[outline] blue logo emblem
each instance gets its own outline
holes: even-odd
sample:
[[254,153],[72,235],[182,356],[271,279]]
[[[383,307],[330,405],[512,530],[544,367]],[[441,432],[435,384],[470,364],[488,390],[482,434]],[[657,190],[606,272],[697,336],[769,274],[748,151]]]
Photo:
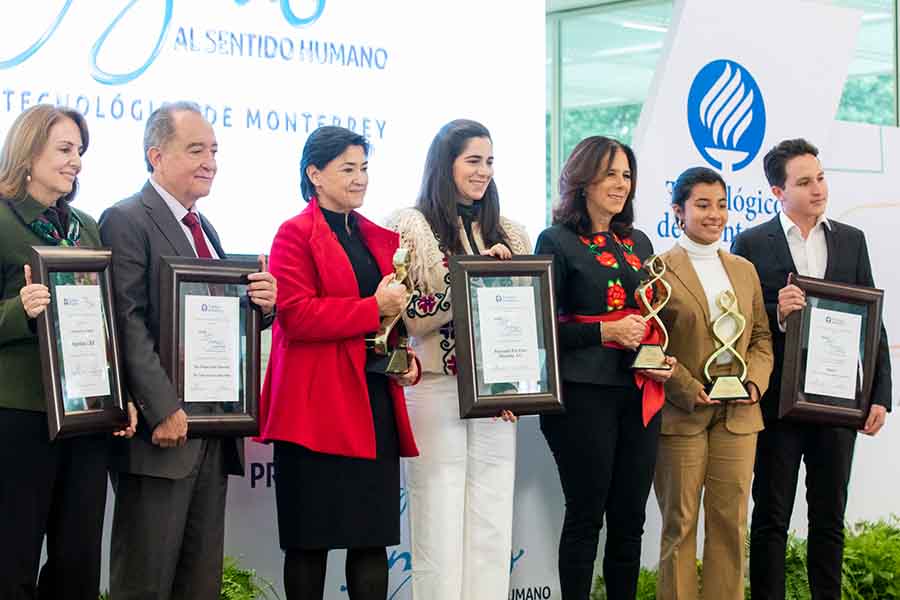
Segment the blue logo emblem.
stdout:
[[745,168],[758,154],[764,139],[766,123],[766,113],[762,94],[754,78],[742,65],[728,59],[720,59],[709,63],[698,72],[690,88],[687,104],[687,114],[690,133],[696,148],[709,164],[727,174]]
[[[162,25],[153,48],[145,62],[133,71],[120,73],[110,73],[98,65],[98,56],[106,40],[119,23],[139,0],[130,0],[101,34],[91,48],[89,54],[92,77],[101,84],[116,85],[127,83],[137,78],[147,70],[160,54],[172,20],[174,0],[158,0],[163,12]],[[41,49],[57,30],[74,0],[66,0],[53,21],[40,37],[24,50],[8,58],[0,57],[0,70],[7,69],[20,65]],[[311,14],[298,16],[291,7],[290,0],[280,0],[280,8],[282,16],[287,23],[293,27],[302,27],[310,25],[318,20],[324,11],[326,0],[316,0]],[[233,0],[237,6],[246,5],[250,0]]]

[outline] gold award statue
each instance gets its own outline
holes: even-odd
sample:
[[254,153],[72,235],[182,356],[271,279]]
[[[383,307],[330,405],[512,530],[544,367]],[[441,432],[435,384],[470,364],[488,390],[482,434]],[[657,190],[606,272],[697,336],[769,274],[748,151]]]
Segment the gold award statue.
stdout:
[[[671,285],[663,279],[666,269],[664,260],[659,255],[653,255],[648,258],[644,265],[650,275],[649,279],[639,285],[636,291],[636,299],[641,306],[642,320],[647,323],[652,321],[651,325],[660,333],[660,343],[643,343],[639,346],[631,366],[632,369],[645,369],[668,370],[672,368],[666,361],[666,351],[669,341],[667,329],[658,314],[668,302],[671,294]],[[648,300],[647,295],[648,288],[653,290],[652,300]],[[659,290],[664,290],[665,294],[660,294]]]
[[[745,360],[734,348],[735,342],[740,338],[746,327],[746,318],[737,309],[737,298],[731,290],[723,290],[716,299],[717,304],[723,311],[714,321],[711,328],[712,335],[721,346],[709,357],[704,366],[704,375],[708,382],[706,391],[710,399],[722,402],[750,399],[750,395],[744,383],[747,375],[747,366]],[[729,352],[741,367],[741,375],[710,376],[710,368],[724,352]],[[735,333],[729,337],[719,329],[725,323],[730,319],[736,324]]]
[[[402,374],[409,370],[408,339],[401,312],[395,315],[387,315],[382,317],[378,332],[372,336],[366,338],[366,347],[374,353],[375,358],[368,360],[367,371],[389,374]],[[409,250],[401,247],[396,250],[392,259],[395,277],[390,286],[400,285],[404,286],[409,294],[411,286],[408,275],[411,258]],[[395,339],[391,340],[391,334],[396,328],[397,334]]]

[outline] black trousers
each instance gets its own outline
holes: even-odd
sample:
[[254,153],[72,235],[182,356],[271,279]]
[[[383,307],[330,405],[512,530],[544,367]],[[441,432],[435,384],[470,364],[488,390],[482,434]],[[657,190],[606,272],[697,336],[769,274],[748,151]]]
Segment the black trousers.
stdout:
[[[108,440],[105,436],[89,436],[49,442],[46,413],[0,408],[0,464],[4,465],[0,483],[0,600],[51,599],[96,600],[99,593],[102,531],[107,488]],[[47,561],[37,574],[45,535],[47,539]]]
[[224,522],[227,488],[224,448],[222,439],[208,439],[192,472],[184,479],[170,479],[125,473],[114,473],[115,506],[112,531],[110,573],[110,597],[117,600],[219,600],[221,587],[224,541]]
[[589,600],[600,530],[606,515],[607,531],[603,567],[607,596],[611,600],[634,600],[640,567],[641,547],[646,505],[654,475],[661,415],[656,415],[645,429],[642,422],[641,393],[635,388],[620,388],[564,382],[565,414],[541,416],[541,428],[556,461],[565,500],[565,514],[559,548],[559,570],[562,600]]
[[813,600],[840,600],[845,511],[856,433],[853,429],[772,421],[766,423],[766,429],[759,433],[752,491],[754,502],[751,526],[750,570],[751,594],[754,600],[783,600],[785,596],[785,553],[791,514],[793,509],[801,458],[806,466],[806,495],[808,507],[808,556],[807,571]]

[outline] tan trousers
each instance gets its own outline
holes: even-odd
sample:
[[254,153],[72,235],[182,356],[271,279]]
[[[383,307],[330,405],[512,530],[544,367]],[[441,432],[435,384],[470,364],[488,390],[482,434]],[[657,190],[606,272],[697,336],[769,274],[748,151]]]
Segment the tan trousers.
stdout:
[[703,597],[707,600],[744,600],[745,544],[749,498],[757,434],[734,434],[725,429],[724,408],[718,408],[707,430],[695,435],[660,435],[654,486],[663,519],[657,596],[657,600],[695,600],[700,599],[696,566],[697,548],[696,538],[701,491],[705,515],[705,534],[703,558]]

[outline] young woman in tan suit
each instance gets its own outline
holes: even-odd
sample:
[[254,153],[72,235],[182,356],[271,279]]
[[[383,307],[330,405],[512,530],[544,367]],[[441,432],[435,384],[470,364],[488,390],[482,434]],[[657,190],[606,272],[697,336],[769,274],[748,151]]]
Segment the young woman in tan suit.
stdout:
[[[673,189],[672,207],[683,235],[672,249],[662,255],[667,268],[665,279],[672,287],[670,300],[660,314],[670,336],[668,352],[678,359],[672,378],[665,384],[666,402],[664,406],[654,485],[663,520],[657,599],[697,600],[696,539],[701,493],[705,515],[705,539],[703,557],[703,596],[720,600],[743,600],[744,556],[748,506],[757,434],[764,427],[758,401],[766,390],[773,365],[771,335],[758,277],[751,263],[720,248],[720,241],[728,216],[725,183],[717,172],[699,166],[681,173]],[[718,301],[724,290],[732,291],[737,300],[736,310],[746,319],[745,329],[733,346],[747,364],[745,385],[750,398],[719,403],[707,396],[704,366],[720,345],[711,334],[712,322],[724,312]],[[740,375],[743,367],[728,351],[710,363],[710,375]],[[730,317],[717,328],[727,339],[734,336],[738,328]]]

